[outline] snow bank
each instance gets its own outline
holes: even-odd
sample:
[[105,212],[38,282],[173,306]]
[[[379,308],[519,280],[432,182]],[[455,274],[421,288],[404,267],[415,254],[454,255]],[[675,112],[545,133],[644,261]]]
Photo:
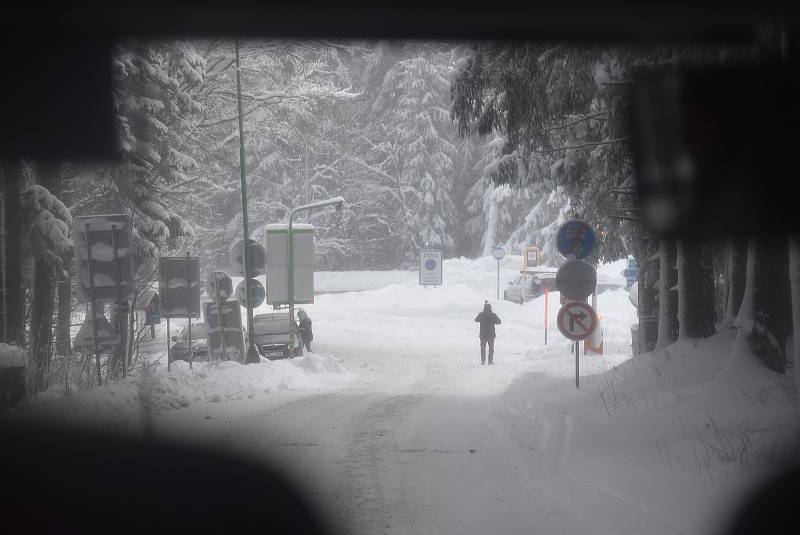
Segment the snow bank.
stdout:
[[45,413],[49,411],[62,409],[93,421],[109,419],[120,423],[128,417],[134,416],[146,409],[155,413],[202,403],[211,403],[254,398],[277,392],[316,389],[346,383],[350,375],[337,358],[330,355],[307,353],[303,357],[274,361],[265,360],[258,364],[243,365],[233,361],[224,361],[217,363],[195,363],[193,371],[185,361],[174,361],[170,373],[163,367],[144,367],[126,379],[87,391],[82,391],[65,398],[62,386],[54,387],[41,394],[37,403],[30,403],[18,409],[22,413],[28,411]]

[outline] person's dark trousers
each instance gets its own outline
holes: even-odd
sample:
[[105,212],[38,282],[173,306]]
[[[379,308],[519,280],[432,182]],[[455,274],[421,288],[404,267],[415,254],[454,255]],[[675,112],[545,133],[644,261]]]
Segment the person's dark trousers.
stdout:
[[481,364],[485,364],[486,360],[486,347],[488,343],[489,352],[488,353],[488,363],[491,364],[493,363],[494,348],[494,343],[495,337],[480,337],[481,355]]
[[303,343],[307,351],[311,352],[310,341],[304,340],[303,339]]

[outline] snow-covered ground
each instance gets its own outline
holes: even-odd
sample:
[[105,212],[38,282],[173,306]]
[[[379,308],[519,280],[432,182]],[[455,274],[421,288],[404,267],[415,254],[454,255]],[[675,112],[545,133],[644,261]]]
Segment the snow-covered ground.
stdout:
[[[317,275],[317,288],[363,290],[319,295],[314,304],[303,306],[314,322],[314,352],[299,359],[246,366],[230,363],[209,367],[179,367],[169,374],[159,366],[120,383],[73,395],[69,400],[48,399],[9,412],[6,418],[78,414],[136,431],[146,424],[158,436],[205,443],[277,463],[291,472],[343,533],[470,533],[489,534],[524,533],[573,534],[712,533],[751,482],[767,472],[798,435],[792,381],[757,367],[729,331],[700,342],[682,341],[661,352],[631,358],[630,327],[636,316],[625,289],[603,292],[597,300],[604,336],[604,355],[580,355],[581,389],[575,388],[575,357],[554,324],[560,295],[552,292],[547,309],[549,330],[545,346],[545,298],[521,305],[496,299],[497,263],[489,258],[446,260],[441,288],[419,287],[415,272],[365,272]],[[477,315],[486,299],[500,318],[494,367],[480,367]],[[522,258],[508,255],[501,263],[501,288],[519,274]],[[600,268],[603,276],[618,277],[625,260]],[[266,305],[255,313],[272,311]]]

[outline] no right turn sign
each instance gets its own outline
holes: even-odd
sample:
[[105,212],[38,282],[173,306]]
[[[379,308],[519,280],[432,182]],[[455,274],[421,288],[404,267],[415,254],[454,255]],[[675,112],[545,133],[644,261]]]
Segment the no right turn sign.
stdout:
[[584,340],[592,334],[597,326],[597,317],[592,307],[585,303],[577,301],[572,301],[563,305],[557,316],[557,322],[560,332],[567,338],[574,341]]

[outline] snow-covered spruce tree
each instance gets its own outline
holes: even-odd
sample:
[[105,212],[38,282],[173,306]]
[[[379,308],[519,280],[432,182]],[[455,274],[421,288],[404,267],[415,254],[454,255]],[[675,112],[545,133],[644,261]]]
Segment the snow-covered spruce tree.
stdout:
[[434,43],[405,43],[402,52],[403,58],[396,62],[383,77],[381,88],[372,106],[375,122],[382,126],[373,134],[377,138],[386,140],[379,143],[373,157],[383,162],[384,171],[395,177],[399,202],[395,218],[406,223],[410,231],[402,244],[402,252],[407,261],[414,259],[419,248],[426,245],[442,247],[449,254],[455,247],[454,226],[455,207],[452,199],[454,170],[453,160],[456,155],[455,132],[449,120],[447,96],[453,47]]
[[37,184],[32,185],[21,192],[20,199],[26,232],[23,242],[31,248],[25,253],[34,258],[34,267],[31,324],[31,345],[30,349],[32,373],[32,391],[37,392],[47,388],[47,372],[51,362],[53,312],[55,300],[56,281],[64,278],[63,274],[72,256],[73,244],[70,238],[71,216],[65,205],[42,184],[55,185],[58,181],[58,166],[39,164],[37,168]]
[[[191,182],[197,170],[197,163],[188,151],[196,116],[203,110],[194,97],[194,92],[203,79],[204,61],[191,43],[181,41],[161,42],[138,40],[118,44],[112,56],[113,94],[122,160],[120,164],[97,166],[71,164],[68,184],[69,192],[67,196],[73,215],[87,215],[101,213],[123,213],[132,216],[135,268],[144,258],[162,255],[192,242],[195,236],[191,225],[177,212],[181,197],[170,193]],[[124,316],[113,313],[112,323],[117,324],[122,340],[109,362],[110,377],[115,377],[121,372],[121,363],[127,361],[129,324],[120,324]]]
[[[348,139],[348,132],[334,118],[347,116],[348,103],[359,96],[350,67],[353,57],[364,53],[362,44],[315,41],[248,41],[240,43],[246,170],[249,196],[248,205],[251,233],[256,239],[261,240],[259,229],[265,223],[284,221],[293,207],[333,195],[329,191],[340,178],[344,160],[340,146]],[[235,54],[234,41],[227,39],[201,44],[209,71],[198,96],[205,110],[194,140],[194,151],[202,172],[189,197],[194,205],[202,207],[193,216],[206,256],[225,256],[231,241],[241,237],[241,208],[238,115],[236,103]]]

